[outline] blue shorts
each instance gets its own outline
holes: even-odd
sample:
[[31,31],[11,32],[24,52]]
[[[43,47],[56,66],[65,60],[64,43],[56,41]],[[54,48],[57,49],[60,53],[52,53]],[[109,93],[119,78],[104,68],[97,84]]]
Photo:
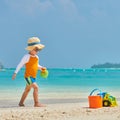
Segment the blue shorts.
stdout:
[[28,77],[26,78],[25,78],[27,85],[30,85],[36,82],[36,79],[32,77]]

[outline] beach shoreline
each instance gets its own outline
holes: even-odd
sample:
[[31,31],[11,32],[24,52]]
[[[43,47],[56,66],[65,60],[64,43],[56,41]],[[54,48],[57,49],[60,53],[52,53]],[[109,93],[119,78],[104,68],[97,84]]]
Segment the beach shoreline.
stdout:
[[[85,71],[69,70],[60,69],[54,70],[52,68],[49,78],[47,79],[42,80],[41,78],[37,80],[38,84],[40,87],[39,94],[39,98],[40,102],[47,105],[47,107],[39,108],[32,107],[34,106],[33,93],[33,91],[30,92],[25,101],[25,107],[18,107],[18,104],[22,94],[24,90],[25,84],[23,80],[23,72],[20,73],[15,81],[11,81],[11,76],[14,72],[12,70],[4,72],[1,73],[1,82],[0,89],[1,87],[0,98],[0,120],[120,120],[120,106],[114,107],[104,107],[97,109],[91,109],[89,108],[88,97],[93,89],[97,88],[101,90],[103,92],[107,92],[111,95],[116,97],[117,99],[118,105],[120,105],[120,99],[119,95],[120,87],[120,76],[119,71],[113,70],[115,71],[107,71],[109,72],[101,71],[93,71],[89,70]],[[96,91],[95,95],[100,91]]]

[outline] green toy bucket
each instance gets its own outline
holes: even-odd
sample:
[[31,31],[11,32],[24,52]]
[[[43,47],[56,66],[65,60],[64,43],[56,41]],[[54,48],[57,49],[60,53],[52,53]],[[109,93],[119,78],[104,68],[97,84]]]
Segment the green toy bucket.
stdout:
[[49,74],[48,70],[45,70],[40,72],[40,76],[43,78],[47,78]]

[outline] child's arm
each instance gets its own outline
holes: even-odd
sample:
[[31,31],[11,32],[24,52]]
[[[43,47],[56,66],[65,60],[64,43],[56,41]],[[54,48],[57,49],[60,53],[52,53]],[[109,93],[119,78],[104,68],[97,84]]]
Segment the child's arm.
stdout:
[[16,73],[14,73],[12,77],[12,79],[13,81],[16,77]]
[[38,69],[42,71],[46,70],[46,67],[44,67],[40,65],[38,65]]
[[29,57],[31,57],[29,55],[25,55],[21,60],[17,67],[16,68],[16,69],[12,77],[13,81],[15,79],[17,74],[19,71],[24,65],[25,64],[29,61]]
[[38,61],[38,70],[44,71],[45,69],[46,71],[46,67],[41,66],[39,63],[39,57],[37,55]]

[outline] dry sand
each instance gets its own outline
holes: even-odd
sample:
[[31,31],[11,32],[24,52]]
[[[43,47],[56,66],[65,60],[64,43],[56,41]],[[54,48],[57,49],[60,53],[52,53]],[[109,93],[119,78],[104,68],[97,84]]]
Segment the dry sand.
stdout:
[[32,105],[24,107],[11,106],[7,107],[3,106],[0,107],[0,120],[120,120],[120,106],[116,107],[104,107],[97,109],[90,109],[87,101],[83,102],[77,102],[77,99],[76,101],[72,103],[73,102],[67,103],[67,101],[63,103],[52,103],[47,105],[47,107],[43,107],[39,108],[32,107]]

